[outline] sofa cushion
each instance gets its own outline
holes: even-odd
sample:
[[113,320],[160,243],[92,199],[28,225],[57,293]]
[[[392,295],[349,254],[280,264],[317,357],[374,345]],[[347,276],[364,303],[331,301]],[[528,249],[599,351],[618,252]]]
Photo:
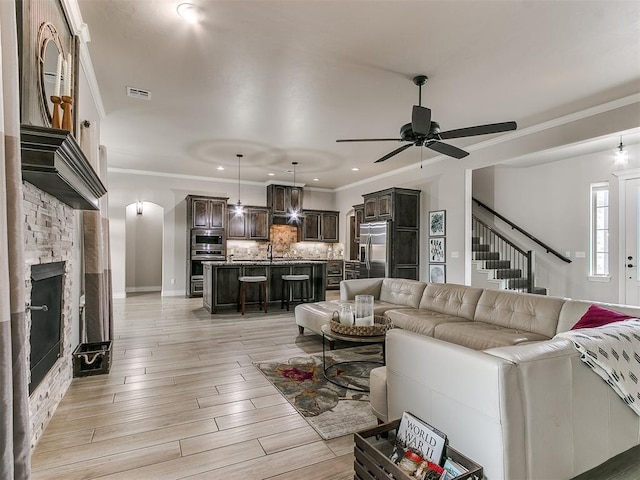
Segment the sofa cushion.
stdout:
[[326,301],[313,303],[304,303],[300,304],[295,307],[295,316],[296,324],[300,326],[308,329],[316,333],[321,334],[321,327],[326,324],[331,320],[333,313],[339,311],[342,302],[334,300],[330,301]]
[[467,347],[476,350],[483,350],[496,347],[516,345],[547,340],[550,338],[543,335],[523,330],[503,327],[493,324],[474,321],[472,322],[446,323],[435,326],[434,335],[435,338]]
[[388,310],[386,314],[389,318],[394,326],[406,330],[433,337],[435,327],[443,323],[460,322],[467,322],[466,319],[452,315],[446,314],[424,309],[415,309],[407,308],[407,309]]
[[340,281],[340,299],[344,301],[350,300],[354,300],[355,295],[363,294],[373,295],[375,300],[380,298],[380,291],[382,286],[383,280],[382,278],[373,278],[371,279],[353,279],[346,281]]
[[388,421],[387,392],[387,387],[386,366],[374,368],[370,372],[370,405],[372,412],[380,421],[384,423]]
[[415,308],[418,308],[426,285],[426,283],[414,280],[391,278],[384,278],[381,285],[379,300],[383,302]]
[[[400,305],[393,303],[385,302],[376,300],[374,303],[374,315],[381,315],[385,314],[390,310],[402,309],[406,308],[408,309],[410,307],[404,307]],[[353,308],[355,309],[355,304]]]
[[572,330],[588,328],[593,328],[628,319],[633,318],[632,316],[604,308],[594,304],[590,306],[587,311],[571,329]]
[[477,303],[483,290],[479,288],[470,287],[462,285],[450,284],[428,284],[424,290],[419,306],[419,308],[463,318],[469,320],[473,320]]
[[561,298],[516,292],[485,289],[480,296],[475,312],[474,321],[483,322],[519,331],[529,331],[550,339],[555,335],[558,323],[559,315],[565,300]]

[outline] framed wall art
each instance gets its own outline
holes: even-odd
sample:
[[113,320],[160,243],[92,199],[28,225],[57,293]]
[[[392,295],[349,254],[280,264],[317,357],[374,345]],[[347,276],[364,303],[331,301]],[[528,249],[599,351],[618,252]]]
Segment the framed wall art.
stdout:
[[446,283],[446,265],[442,264],[431,264],[429,267],[429,282],[434,283]]
[[429,236],[446,236],[446,210],[430,211],[429,214]]
[[446,248],[446,239],[443,237],[435,237],[429,239],[429,259],[430,263],[444,263],[446,260],[446,254],[445,256]]

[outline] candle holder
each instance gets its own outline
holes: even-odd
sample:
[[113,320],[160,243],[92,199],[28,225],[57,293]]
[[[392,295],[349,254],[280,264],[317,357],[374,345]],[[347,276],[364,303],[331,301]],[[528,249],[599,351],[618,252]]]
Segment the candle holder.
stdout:
[[60,96],[52,95],[50,98],[53,104],[52,124],[52,128],[61,129],[60,107],[61,103],[62,105],[62,100]]
[[360,326],[374,326],[374,299],[373,295],[356,295],[355,298],[356,311],[355,316],[355,325]]
[[72,115],[71,115],[73,99],[69,96],[63,95],[62,98],[62,108],[63,112],[62,123],[62,129],[66,130],[72,133],[73,129],[72,120]]

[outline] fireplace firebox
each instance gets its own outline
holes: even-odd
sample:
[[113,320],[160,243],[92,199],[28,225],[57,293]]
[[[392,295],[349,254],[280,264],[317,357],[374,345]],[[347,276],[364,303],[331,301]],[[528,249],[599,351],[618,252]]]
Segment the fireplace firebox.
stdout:
[[31,379],[29,387],[30,394],[35,390],[61,355],[62,307],[64,268],[65,262],[52,262],[31,266],[31,299],[29,307],[31,318],[30,344],[31,350],[30,359]]

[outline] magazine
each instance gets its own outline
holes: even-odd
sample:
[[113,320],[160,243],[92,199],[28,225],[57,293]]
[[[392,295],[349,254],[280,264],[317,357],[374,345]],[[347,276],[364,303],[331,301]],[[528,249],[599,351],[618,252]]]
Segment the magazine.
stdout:
[[440,480],[451,480],[469,471],[468,469],[457,462],[448,457],[447,457],[444,463],[443,467],[444,471]]
[[439,479],[444,469],[439,466],[446,442],[446,435],[408,412],[404,412],[396,433],[396,443],[390,457],[391,461],[408,474],[422,480]]

